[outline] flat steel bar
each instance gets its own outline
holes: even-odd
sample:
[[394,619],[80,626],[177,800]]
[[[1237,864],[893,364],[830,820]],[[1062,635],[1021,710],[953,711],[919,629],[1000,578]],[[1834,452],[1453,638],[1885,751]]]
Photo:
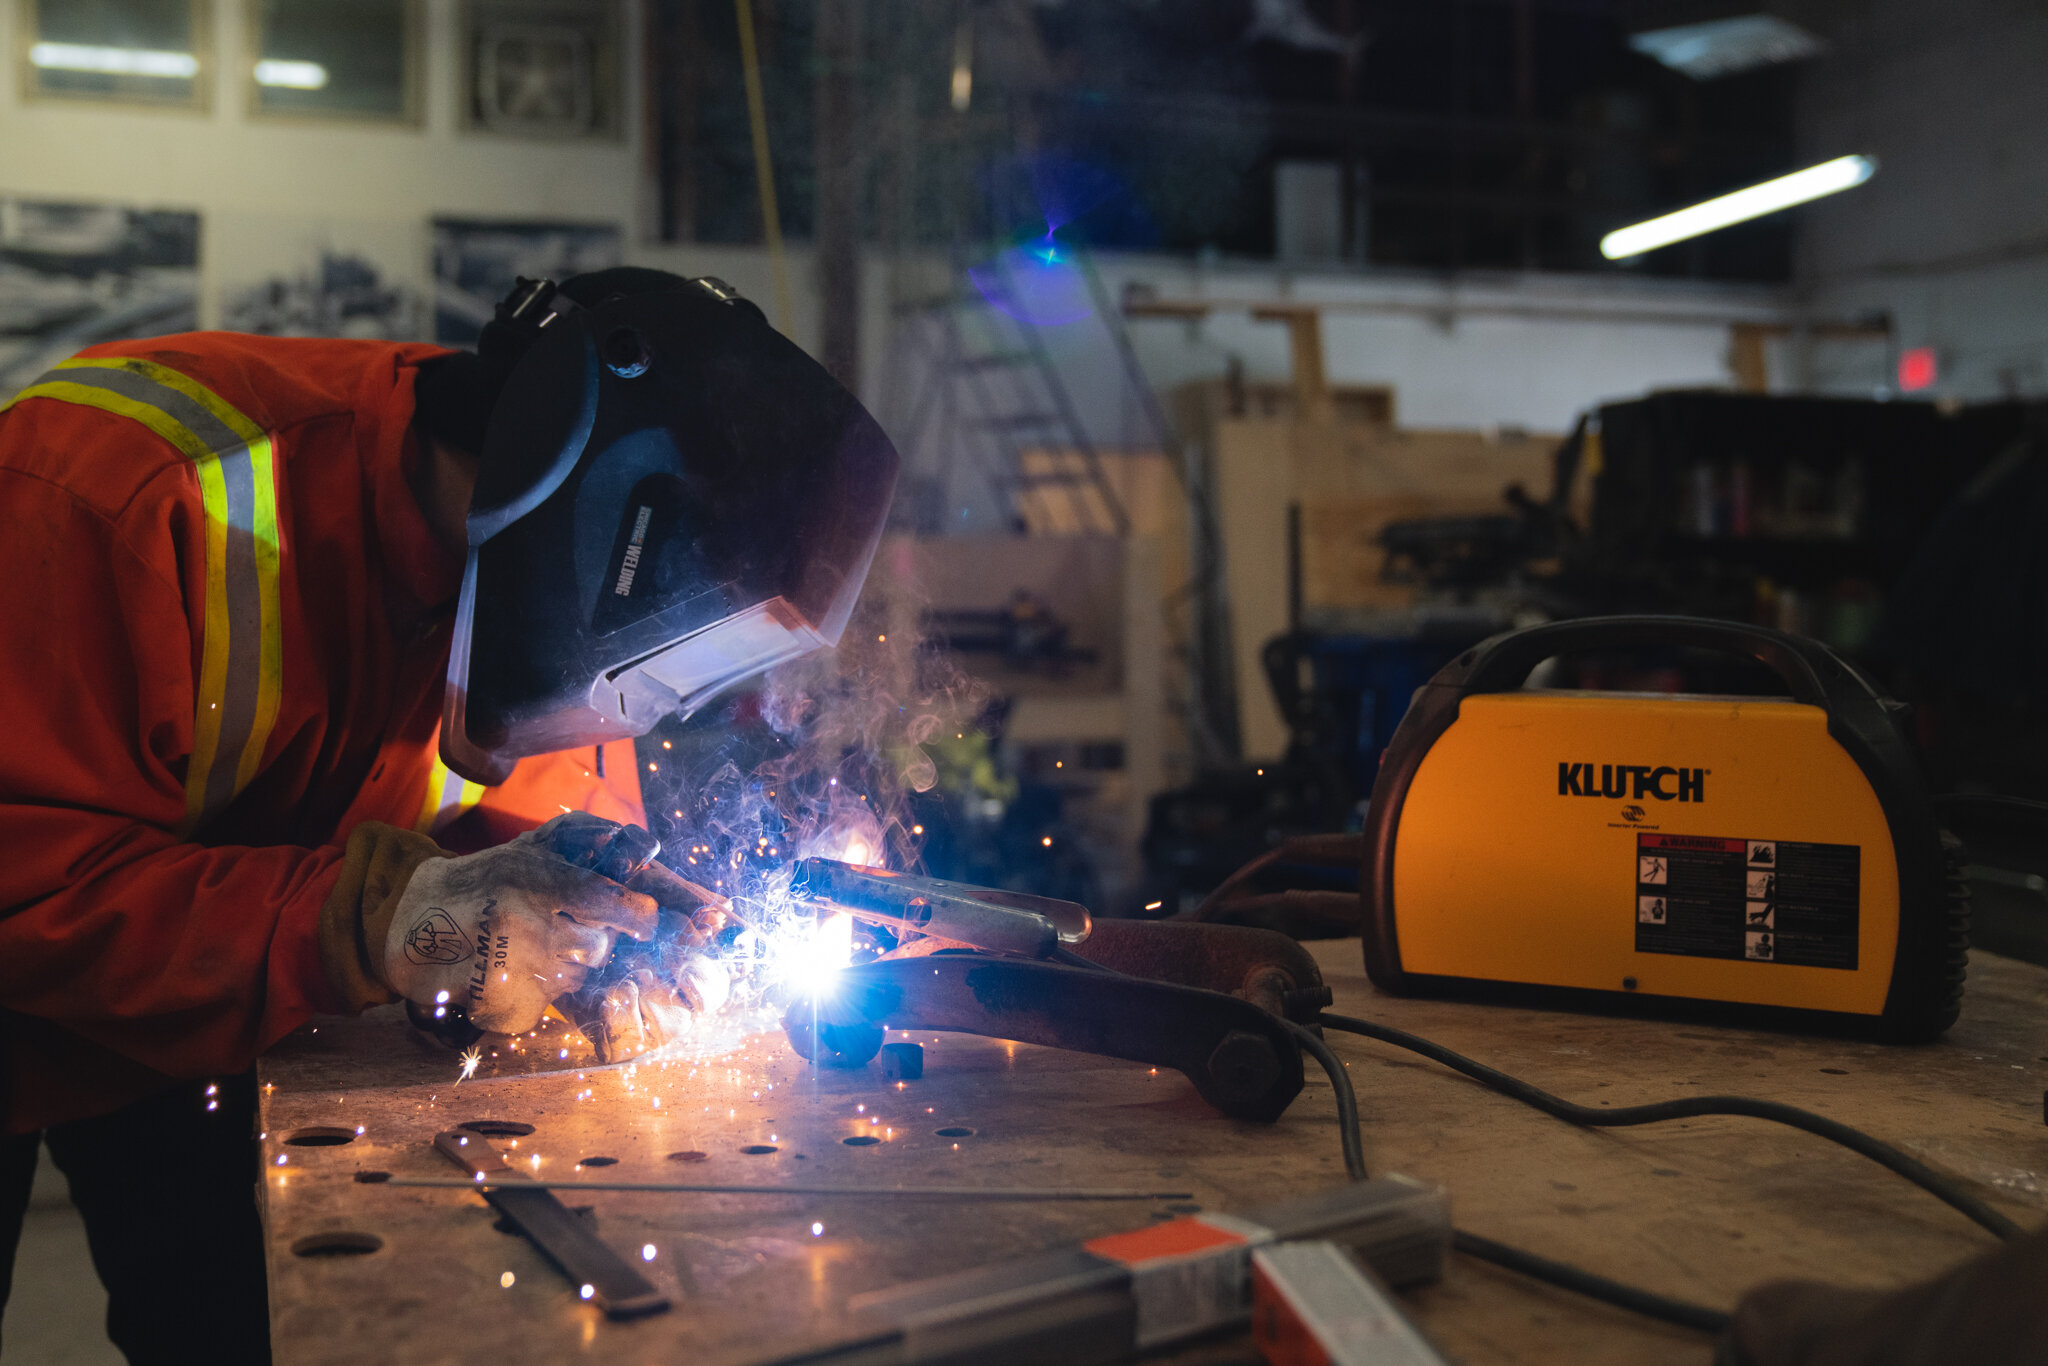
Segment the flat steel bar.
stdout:
[[661,1291],[595,1235],[591,1228],[550,1191],[523,1180],[517,1172],[505,1166],[496,1150],[479,1135],[451,1131],[438,1134],[433,1144],[444,1156],[483,1180],[451,1183],[480,1190],[486,1200],[574,1284],[585,1299],[592,1300],[611,1318],[629,1318],[664,1312],[671,1304]]
[[780,1186],[584,1180],[541,1181],[527,1179],[512,1171],[507,1177],[467,1181],[433,1178],[394,1178],[373,1183],[382,1186],[428,1189],[579,1191],[610,1191],[877,1198],[882,1197],[1004,1201],[1133,1201],[1193,1199],[1191,1191],[1158,1191],[1117,1188],[1070,1188],[1036,1187],[986,1188],[925,1186],[899,1187]]

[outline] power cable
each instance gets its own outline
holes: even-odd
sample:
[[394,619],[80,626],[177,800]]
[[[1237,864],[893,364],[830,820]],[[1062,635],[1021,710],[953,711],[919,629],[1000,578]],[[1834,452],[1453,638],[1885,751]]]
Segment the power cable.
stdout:
[[1965,1190],[1959,1182],[1938,1172],[1897,1148],[1849,1125],[1788,1104],[1741,1096],[1703,1096],[1615,1108],[1590,1107],[1573,1103],[1418,1035],[1394,1027],[1325,1012],[1318,1023],[1411,1050],[1458,1071],[1507,1096],[1565,1121],[1590,1127],[1622,1127],[1709,1115],[1743,1116],[1783,1124],[1825,1138],[1879,1163],[1946,1203],[2003,1240],[2020,1235],[2019,1226]]
[[1573,1265],[1537,1255],[1461,1229],[1453,1229],[1452,1246],[1460,1252],[1547,1283],[1649,1317],[1710,1333],[1721,1333],[1731,1320],[1728,1313],[1651,1292],[1589,1272]]
[[1292,1021],[1283,1021],[1298,1040],[1303,1050],[1315,1058],[1328,1075],[1335,1091],[1341,1142],[1347,1174],[1354,1181],[1366,1180],[1368,1175],[1363,1153],[1360,1117],[1354,1088],[1344,1064],[1313,1030]]
[[[1719,1332],[1727,1325],[1728,1314],[1618,1282],[1577,1267],[1516,1248],[1464,1230],[1452,1230],[1452,1246],[1461,1252],[1559,1287],[1646,1316],[1708,1332]],[[1369,1176],[1363,1155],[1360,1119],[1355,1090],[1344,1064],[1313,1030],[1293,1022],[1286,1022],[1304,1049],[1322,1066],[1334,1087],[1345,1165],[1349,1178],[1362,1181]],[[1326,1014],[1321,1021],[1342,1029]]]

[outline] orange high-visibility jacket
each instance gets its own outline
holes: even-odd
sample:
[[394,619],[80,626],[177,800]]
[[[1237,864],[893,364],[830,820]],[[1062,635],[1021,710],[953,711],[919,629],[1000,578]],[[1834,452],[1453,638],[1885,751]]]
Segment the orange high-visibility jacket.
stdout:
[[643,822],[631,742],[610,746],[599,778],[593,750],[526,761],[500,789],[463,783],[438,762],[438,729],[460,560],[433,537],[410,482],[420,451],[411,427],[416,366],[442,351],[429,346],[197,333],[95,347],[41,375],[0,411],[0,1013],[0,1040],[10,1065],[3,1122],[11,1132],[112,1107],[173,1077],[233,1073],[314,1013],[340,1004],[321,967],[315,926],[351,828],[368,819],[434,832],[482,801],[466,824],[488,823],[498,839],[571,807]]

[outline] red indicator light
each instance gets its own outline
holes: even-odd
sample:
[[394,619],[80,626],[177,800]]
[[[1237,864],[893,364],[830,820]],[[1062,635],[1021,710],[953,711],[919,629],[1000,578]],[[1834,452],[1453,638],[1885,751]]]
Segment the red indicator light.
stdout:
[[1897,368],[1898,387],[1902,390],[1910,392],[1927,389],[1936,382],[1938,369],[1935,349],[1931,347],[1917,347],[1905,350],[1899,356]]

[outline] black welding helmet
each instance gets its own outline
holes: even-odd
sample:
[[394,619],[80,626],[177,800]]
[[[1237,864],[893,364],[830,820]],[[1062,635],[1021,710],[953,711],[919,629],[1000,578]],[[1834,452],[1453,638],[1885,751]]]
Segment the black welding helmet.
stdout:
[[478,350],[495,375],[468,524],[468,553],[449,663],[440,752],[450,769],[476,782],[503,782],[517,758],[641,735],[666,715],[689,713],[732,684],[839,640],[872,560],[892,497],[899,456],[861,403],[722,283],[629,268],[521,285],[501,305]]

